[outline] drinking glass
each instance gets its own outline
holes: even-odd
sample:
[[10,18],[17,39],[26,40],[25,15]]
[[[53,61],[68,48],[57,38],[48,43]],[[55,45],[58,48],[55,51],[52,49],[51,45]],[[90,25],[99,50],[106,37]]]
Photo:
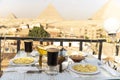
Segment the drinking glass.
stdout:
[[48,48],[47,51],[47,62],[48,68],[46,72],[49,76],[50,74],[50,76],[49,80],[55,80],[54,76],[58,74],[58,66],[57,65],[58,61],[58,57],[59,49],[57,48]]
[[31,53],[33,49],[32,48],[33,44],[33,40],[24,40],[24,45],[25,51],[27,54],[27,56],[30,56],[30,52]]
[[[39,45],[35,47],[37,48],[37,50],[39,53],[39,67],[42,68],[43,66],[42,67],[43,60],[43,56],[45,56],[46,56],[47,52],[45,48],[44,47],[44,46]],[[46,57],[44,57],[44,58],[45,58]]]

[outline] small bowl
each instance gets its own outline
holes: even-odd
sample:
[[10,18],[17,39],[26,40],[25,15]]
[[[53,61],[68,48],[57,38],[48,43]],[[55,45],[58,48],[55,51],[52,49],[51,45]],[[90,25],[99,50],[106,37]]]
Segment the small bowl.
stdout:
[[75,62],[79,62],[83,60],[84,58],[85,60],[85,57],[81,55],[70,55],[69,57]]

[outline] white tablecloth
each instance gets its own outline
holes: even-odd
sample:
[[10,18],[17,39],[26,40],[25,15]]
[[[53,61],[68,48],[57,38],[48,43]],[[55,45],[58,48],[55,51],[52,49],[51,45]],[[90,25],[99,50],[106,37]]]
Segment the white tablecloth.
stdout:
[[[28,73],[24,72],[25,69],[30,70],[37,70],[37,69],[34,65],[34,67],[29,66],[25,67],[21,66],[23,67],[17,66],[15,67],[8,67],[3,73],[2,78],[1,76],[0,80],[49,80],[50,76],[45,73],[46,72],[38,73]],[[111,75],[111,74],[108,70],[112,71],[113,70],[109,70],[112,68],[108,68],[104,69],[103,67],[98,68],[100,69],[100,72],[96,74],[86,75],[73,73],[73,72],[69,70],[68,72],[68,70],[61,73],[57,73],[59,74],[55,76],[55,79],[58,80],[98,80],[113,79],[111,78],[116,79],[120,79],[120,76],[115,76]],[[91,58],[87,58],[82,62],[88,62],[92,63],[90,59]],[[95,63],[100,62],[99,60],[95,59],[92,61]],[[104,67],[109,67],[105,65],[104,65]],[[113,72],[114,74],[114,69]],[[17,72],[14,72],[15,71]]]
[[[5,74],[5,71],[3,75],[0,79],[1,80],[49,80],[49,76],[44,73],[33,73],[35,74],[31,73],[25,73],[11,72],[6,72]],[[120,79],[120,77],[112,77],[105,72],[100,72],[99,74],[91,75],[80,75],[79,73],[79,77],[73,76],[67,72],[62,72],[64,73],[60,73],[57,75],[55,77],[56,80],[99,80],[110,79],[114,78],[115,79]]]

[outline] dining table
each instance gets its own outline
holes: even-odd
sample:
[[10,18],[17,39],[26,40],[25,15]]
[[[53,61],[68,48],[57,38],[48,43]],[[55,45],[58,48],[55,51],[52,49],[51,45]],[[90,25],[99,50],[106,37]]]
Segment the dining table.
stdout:
[[[56,78],[53,80],[120,80],[120,72],[117,71],[113,69],[109,66],[103,63],[103,61],[98,59],[93,56],[89,54],[87,54],[86,56],[85,54],[85,59],[80,62],[74,63],[76,62],[74,62],[68,57],[67,57],[68,59],[67,60],[62,63],[64,63],[63,65],[64,68],[62,72],[58,72],[58,74],[54,76]],[[35,58],[37,60],[33,63],[35,64],[27,65],[16,65],[11,63],[12,59],[10,60],[9,65],[4,71],[3,69],[3,74],[0,79],[1,80],[48,80],[50,79],[50,75],[46,74],[46,71],[43,69],[38,68],[39,64],[38,63],[39,56],[38,52],[34,50],[31,54],[31,56]],[[78,72],[78,73],[73,71],[72,69],[71,71],[71,65],[75,65],[73,64],[92,64],[97,66],[98,68],[98,72],[90,74],[83,74]],[[25,52],[23,51],[19,51],[13,59],[16,58],[25,56]],[[65,63],[69,63],[71,61],[72,63],[67,65],[67,67],[65,67]]]

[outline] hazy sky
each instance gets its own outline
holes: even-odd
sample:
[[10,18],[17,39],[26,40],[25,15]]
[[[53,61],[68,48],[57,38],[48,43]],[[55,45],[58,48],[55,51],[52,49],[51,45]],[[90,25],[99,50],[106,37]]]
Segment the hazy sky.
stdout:
[[[61,16],[65,18],[66,19],[76,20],[81,19],[87,19],[91,17],[98,9],[100,9],[101,6],[105,4],[108,0],[0,0],[0,16],[4,17],[5,16],[11,13],[14,13],[16,16],[22,18],[20,17],[31,18],[35,18],[39,16],[42,11],[46,8],[48,4],[53,4],[53,6],[57,9]],[[120,0],[118,0],[119,1],[120,3]]]

